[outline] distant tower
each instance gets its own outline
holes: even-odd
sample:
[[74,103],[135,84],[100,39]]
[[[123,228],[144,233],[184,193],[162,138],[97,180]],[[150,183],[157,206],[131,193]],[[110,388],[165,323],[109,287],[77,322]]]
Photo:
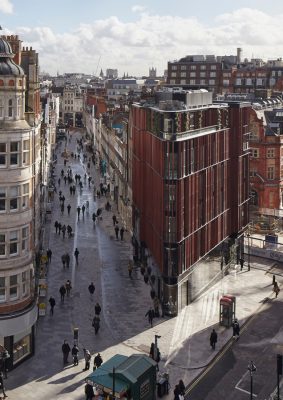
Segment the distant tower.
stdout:
[[242,55],[242,48],[237,48],[237,64],[240,64],[241,63]]
[[100,73],[100,77],[103,78],[104,76],[103,70],[101,69]]
[[150,68],[149,69],[149,78],[156,78],[157,74],[157,72],[156,68],[152,68],[154,67]]

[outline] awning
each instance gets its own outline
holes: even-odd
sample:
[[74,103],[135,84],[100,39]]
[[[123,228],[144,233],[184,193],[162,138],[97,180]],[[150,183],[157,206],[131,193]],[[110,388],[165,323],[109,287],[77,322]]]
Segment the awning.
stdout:
[[35,304],[33,308],[27,312],[19,316],[17,316],[10,318],[5,319],[1,319],[0,324],[0,336],[4,337],[11,336],[15,335],[27,330],[32,327],[35,323],[37,319],[38,313],[38,308],[36,304]]

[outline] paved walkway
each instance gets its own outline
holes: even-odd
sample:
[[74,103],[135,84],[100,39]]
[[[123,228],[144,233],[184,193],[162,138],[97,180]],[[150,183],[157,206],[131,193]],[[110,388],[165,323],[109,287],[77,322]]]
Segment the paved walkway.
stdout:
[[[50,234],[46,236],[46,246],[52,249],[53,255],[48,274],[48,296],[53,295],[56,300],[54,316],[47,315],[40,318],[37,325],[36,346],[36,355],[10,373],[6,383],[9,399],[66,399],[70,400],[84,399],[83,382],[88,373],[83,371],[84,361],[80,361],[79,366],[74,367],[70,364],[63,369],[61,347],[65,338],[73,345],[73,327],[79,327],[80,360],[83,356],[82,351],[84,346],[93,353],[101,352],[104,361],[116,354],[148,353],[155,334],[160,335],[159,346],[161,353],[160,371],[168,371],[172,388],[181,377],[188,385],[218,353],[210,349],[209,338],[212,327],[216,327],[218,334],[217,350],[223,347],[231,337],[231,329],[226,329],[218,326],[220,296],[228,293],[237,296],[237,306],[236,313],[241,325],[261,307],[265,298],[272,297],[272,262],[253,258],[251,271],[232,271],[195,302],[182,311],[176,319],[155,319],[153,328],[149,328],[147,320],[144,316],[151,304],[149,285],[145,284],[140,273],[135,270],[132,281],[128,276],[127,264],[132,255],[130,236],[126,231],[124,241],[114,239],[114,232],[112,220],[113,212],[103,211],[102,218],[94,227],[91,217],[93,211],[103,207],[107,200],[103,197],[99,199],[93,199],[93,189],[85,186],[81,194],[77,187],[75,196],[70,196],[68,185],[61,178],[61,186],[56,191],[62,190],[65,197],[65,214],[61,215],[58,196],[55,197],[50,225]],[[76,234],[70,239],[55,234],[54,220],[71,225]],[[95,336],[91,323],[94,313],[94,305],[98,300],[101,305],[103,314],[99,333]],[[73,288],[71,295],[64,303],[60,303],[59,288],[67,279],[71,279]],[[71,166],[74,176],[77,172],[83,177],[86,166],[80,161],[71,159],[67,164]],[[88,201],[90,205],[89,213],[77,220],[76,207]],[[72,261],[69,270],[62,269],[61,255],[67,251],[71,256]],[[57,180],[62,168],[67,171],[59,152],[56,168]],[[74,133],[67,150],[76,151],[76,137],[81,137],[81,133]],[[99,171],[92,166],[90,174],[95,180],[96,187],[100,183]],[[92,299],[87,288],[92,280],[97,288]],[[78,267],[72,256],[76,247],[80,250]],[[70,204],[72,208],[68,217],[66,207]],[[280,274],[276,280],[282,285],[283,280]],[[163,398],[173,399],[172,389],[169,395]]]

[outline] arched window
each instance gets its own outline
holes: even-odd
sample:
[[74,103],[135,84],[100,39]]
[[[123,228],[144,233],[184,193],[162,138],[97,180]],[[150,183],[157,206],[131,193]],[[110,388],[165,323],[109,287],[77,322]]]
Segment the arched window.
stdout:
[[9,99],[8,104],[8,116],[11,117],[13,116],[13,100],[11,99]]
[[0,86],[4,86],[4,82],[1,78],[0,82]]
[[9,86],[14,86],[15,84],[14,80],[9,80]]

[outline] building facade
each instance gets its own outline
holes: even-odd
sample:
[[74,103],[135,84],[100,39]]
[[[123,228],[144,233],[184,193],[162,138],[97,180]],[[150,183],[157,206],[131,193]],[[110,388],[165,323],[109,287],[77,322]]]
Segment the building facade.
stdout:
[[37,236],[35,218],[36,169],[39,163],[37,149],[40,144],[39,137],[34,126],[30,126],[25,119],[26,81],[24,70],[12,60],[14,56],[10,44],[1,37],[0,42],[0,344],[9,351],[10,357],[7,361],[9,370],[34,352],[34,327],[38,313],[35,298],[34,250]]
[[130,117],[130,135],[133,143],[132,160],[133,221],[135,254],[145,265],[151,263],[156,275],[156,291],[167,313],[175,314],[188,304],[217,279],[221,278],[224,269],[229,267],[229,263],[236,263],[242,253],[241,236],[248,221],[249,184],[248,179],[248,141],[247,122],[249,105],[237,103],[230,105],[212,105],[212,94],[205,91],[175,94],[170,101],[166,93],[166,101],[160,101],[153,105],[133,104]]

